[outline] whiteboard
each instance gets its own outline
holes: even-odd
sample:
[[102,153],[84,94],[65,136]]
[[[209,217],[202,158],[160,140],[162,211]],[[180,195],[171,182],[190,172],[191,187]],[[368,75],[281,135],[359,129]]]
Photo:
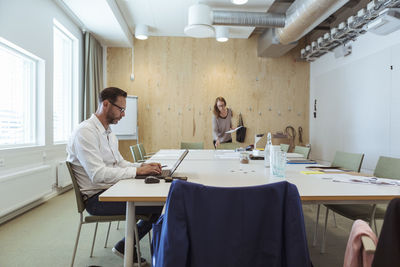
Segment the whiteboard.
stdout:
[[110,125],[112,132],[116,135],[119,140],[137,140],[137,105],[138,97],[136,96],[127,96],[126,101],[126,107],[125,116],[116,124]]

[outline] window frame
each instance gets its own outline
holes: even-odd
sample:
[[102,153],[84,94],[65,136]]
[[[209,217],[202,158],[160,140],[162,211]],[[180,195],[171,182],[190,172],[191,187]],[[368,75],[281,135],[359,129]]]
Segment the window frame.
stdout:
[[[64,26],[60,22],[54,18],[53,21],[53,85],[54,85],[55,77],[54,73],[55,69],[54,63],[55,53],[54,46],[56,30],[57,31],[62,34],[66,37],[71,40],[72,45],[71,46],[71,81],[70,104],[71,116],[70,121],[71,125],[70,125],[71,132],[78,123],[79,121],[79,66],[79,39],[74,35]],[[54,115],[53,119],[52,136],[53,136],[52,141],[53,145],[67,144],[68,138],[65,140],[61,140],[55,141]],[[53,114],[54,114],[54,91],[55,87],[53,86],[53,96],[52,100]]]
[[44,139],[40,137],[43,131],[41,131],[39,122],[42,114],[40,107],[41,101],[40,97],[41,95],[41,90],[44,90],[42,82],[43,77],[44,73],[44,60],[31,53],[24,49],[18,46],[4,38],[0,37],[0,46],[9,51],[27,60],[32,62],[32,69],[30,81],[32,88],[30,101],[31,107],[29,114],[30,120],[30,127],[34,127],[31,133],[33,134],[33,142],[13,144],[0,144],[0,150],[12,149],[16,148],[35,147],[39,146],[44,145]]

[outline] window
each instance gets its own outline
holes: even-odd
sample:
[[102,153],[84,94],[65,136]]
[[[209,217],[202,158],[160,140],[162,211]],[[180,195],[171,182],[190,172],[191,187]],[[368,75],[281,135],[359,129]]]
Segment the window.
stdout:
[[77,44],[78,42],[76,38],[58,22],[54,19],[54,68],[53,91],[53,137],[54,143],[66,143],[72,131],[73,127],[77,122],[77,87],[77,62],[78,54]]
[[0,90],[2,98],[0,106],[0,148],[23,146],[28,146],[37,144],[37,136],[36,132],[37,126],[36,120],[37,116],[36,102],[37,96],[37,80],[38,58],[0,37]]

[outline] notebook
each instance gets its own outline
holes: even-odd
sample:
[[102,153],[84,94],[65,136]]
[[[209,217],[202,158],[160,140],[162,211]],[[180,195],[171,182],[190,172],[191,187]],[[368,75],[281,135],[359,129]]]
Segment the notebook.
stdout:
[[[172,174],[173,174],[184,159],[188,153],[189,151],[186,149],[184,152],[176,162],[171,169],[167,169],[161,171],[163,172],[159,175],[155,177],[162,179],[164,179],[163,178],[172,176]],[[145,179],[145,178],[150,175],[138,175],[134,178],[139,179]]]

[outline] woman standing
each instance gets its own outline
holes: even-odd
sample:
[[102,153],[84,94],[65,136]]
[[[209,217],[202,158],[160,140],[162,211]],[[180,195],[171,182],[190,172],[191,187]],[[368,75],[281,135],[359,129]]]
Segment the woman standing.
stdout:
[[231,122],[232,114],[232,110],[226,107],[226,100],[222,97],[216,97],[215,103],[213,112],[214,114],[212,122],[213,138],[213,143],[216,149],[221,143],[231,143],[232,139],[231,134],[225,132],[232,129],[232,120]]

